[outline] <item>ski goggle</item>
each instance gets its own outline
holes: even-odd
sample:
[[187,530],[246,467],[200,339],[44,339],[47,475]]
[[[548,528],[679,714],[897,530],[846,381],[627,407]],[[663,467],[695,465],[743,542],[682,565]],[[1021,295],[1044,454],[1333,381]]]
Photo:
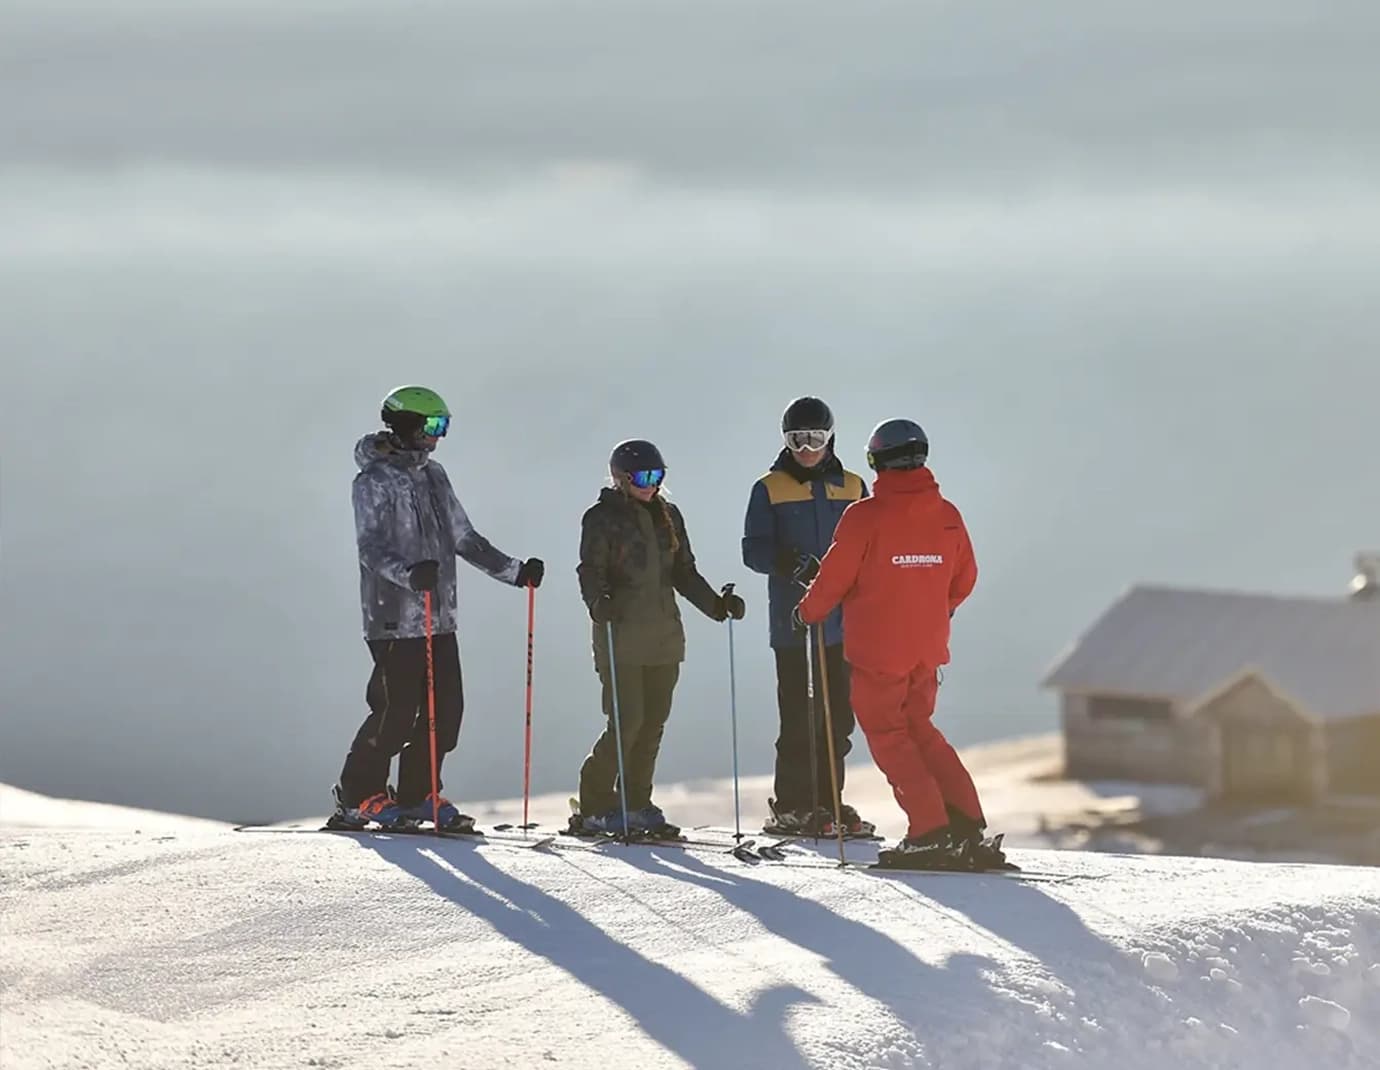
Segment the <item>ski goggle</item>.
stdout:
[[628,473],[628,478],[633,485],[641,489],[660,487],[665,477],[665,468],[653,468]]
[[793,430],[784,432],[785,443],[791,451],[817,451],[825,449],[833,433],[831,429],[810,429],[806,430]]
[[447,433],[451,417],[447,415],[425,417],[422,427],[422,435],[438,438],[444,437]]

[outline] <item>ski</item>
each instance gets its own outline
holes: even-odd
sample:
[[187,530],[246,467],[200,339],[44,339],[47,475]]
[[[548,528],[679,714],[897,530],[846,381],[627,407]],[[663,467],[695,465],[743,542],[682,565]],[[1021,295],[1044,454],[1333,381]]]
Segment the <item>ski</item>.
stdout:
[[735,849],[729,833],[727,841],[683,837],[676,839],[635,836],[626,841],[616,834],[577,835],[566,830],[529,836],[506,830],[492,833],[477,829],[473,832],[439,831],[421,825],[399,828],[368,827],[361,829],[330,828],[319,825],[250,825],[235,826],[236,832],[280,834],[319,834],[361,837],[426,837],[543,851],[587,850],[601,851],[612,845],[719,851],[731,854],[749,866],[763,860],[791,868],[833,870],[846,869],[878,876],[926,879],[932,877],[971,877],[1024,881],[1034,883],[1062,883],[1098,879],[1096,874],[1066,874],[1018,869],[960,870],[922,869],[881,865],[859,860],[850,860],[843,864],[821,856],[784,851],[793,841],[785,839],[760,845],[747,839]]
[[798,838],[789,836],[773,837],[771,842],[758,844],[757,838],[744,834],[740,840],[730,830],[709,826],[698,826],[689,830],[691,834],[685,841],[688,845],[715,848],[732,854],[743,861],[751,863],[763,860],[778,861],[787,857],[782,849]]
[[[768,860],[780,860],[784,855],[781,848],[794,844],[803,844],[814,839],[813,834],[773,832],[764,828],[762,833],[772,841],[756,848],[756,856]],[[723,827],[706,825],[691,827],[692,842],[703,843],[707,846],[721,846],[735,854],[739,852],[734,846],[734,832]],[[877,835],[865,835],[849,836],[845,835],[845,842],[879,842],[884,838]],[[835,836],[821,837],[818,842],[823,846],[837,842]],[[742,843],[754,843],[756,838],[744,834]],[[723,837],[722,841],[712,837]]]
[[290,834],[331,834],[353,836],[389,836],[426,837],[536,849],[548,848],[554,845],[556,837],[548,835],[529,837],[517,835],[489,835],[478,829],[471,831],[436,829],[420,825],[387,827],[373,826],[358,828],[333,827],[328,825],[308,826],[251,825],[236,826],[233,831],[240,832]]
[[[617,833],[577,833],[567,827],[558,830],[560,835],[597,847],[609,842],[637,845],[667,845],[690,849],[712,849],[731,854],[745,863],[752,864],[762,860],[777,861],[786,857],[781,848],[793,841],[784,837],[757,847],[756,839],[746,836],[736,843],[732,831],[705,826],[699,826],[688,830],[692,836],[680,830],[675,838],[635,832],[629,839]],[[723,839],[707,838],[693,833],[722,834]]]
[[927,869],[878,865],[874,863],[850,860],[843,864],[822,858],[817,861],[808,861],[798,856],[793,856],[778,864],[791,868],[832,870],[844,869],[875,876],[909,878],[953,877],[986,878],[1022,881],[1032,883],[1065,883],[1097,878],[1091,875],[1065,874],[1017,869],[959,870]]
[[559,830],[558,835],[594,848],[612,845],[653,847],[662,846],[677,848],[684,848],[691,845],[690,841],[678,834],[674,837],[668,836],[658,836],[635,832],[630,835],[608,832],[576,832],[567,828]]
[[1020,870],[931,870],[871,865],[864,864],[861,868],[873,874],[886,877],[952,877],[991,878],[1032,883],[1069,883],[1083,878],[1069,874],[1058,874]]
[[544,849],[554,846],[556,837],[549,835],[535,836],[519,833],[512,833],[505,830],[494,830],[498,833],[476,829],[469,832],[451,830],[434,830],[424,827],[417,830],[418,835],[437,835],[443,838],[465,840],[480,843],[494,843],[500,845],[531,849]]
[[899,854],[888,850],[884,850],[879,853],[878,861],[870,864],[870,868],[914,872],[1004,873],[1013,872],[1022,872],[1021,868],[1013,863],[1003,861],[999,865],[987,866],[928,866],[912,864],[906,860],[914,855]]

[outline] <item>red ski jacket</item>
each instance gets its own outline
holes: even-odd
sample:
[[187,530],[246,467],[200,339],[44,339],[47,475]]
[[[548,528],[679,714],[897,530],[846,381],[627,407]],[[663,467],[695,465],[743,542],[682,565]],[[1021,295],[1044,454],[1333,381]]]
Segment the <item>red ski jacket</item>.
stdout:
[[874,496],[851,504],[844,512],[818,574],[800,604],[801,619],[810,624],[820,622],[842,601],[845,660],[858,668],[893,674],[907,674],[921,667],[934,668],[947,663],[951,612],[968,597],[976,582],[977,570],[969,536],[958,509],[939,494],[938,484],[929,468],[880,471],[874,485]]

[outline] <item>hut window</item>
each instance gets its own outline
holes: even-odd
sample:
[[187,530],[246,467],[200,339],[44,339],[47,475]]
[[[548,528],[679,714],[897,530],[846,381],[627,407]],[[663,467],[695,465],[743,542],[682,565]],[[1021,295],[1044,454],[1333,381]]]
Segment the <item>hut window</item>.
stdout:
[[1164,722],[1172,719],[1172,706],[1167,700],[1145,699],[1105,696],[1091,696],[1088,701],[1088,711],[1090,719],[1103,720],[1149,722]]

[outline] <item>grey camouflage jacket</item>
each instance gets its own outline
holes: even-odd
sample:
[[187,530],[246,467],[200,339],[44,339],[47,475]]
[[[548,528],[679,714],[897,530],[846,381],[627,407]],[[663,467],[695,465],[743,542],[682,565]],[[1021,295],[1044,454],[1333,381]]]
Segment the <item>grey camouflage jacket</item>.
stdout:
[[456,631],[457,587],[456,555],[498,580],[514,584],[521,563],[496,549],[476,531],[455,494],[445,469],[424,451],[402,449],[388,431],[365,435],[355,446],[355,459],[361,471],[353,480],[352,494],[360,568],[360,591],[366,639],[413,638],[425,635],[423,595],[408,586],[408,569],[421,560],[436,560],[440,563],[438,586],[433,595],[433,632],[442,634]]

